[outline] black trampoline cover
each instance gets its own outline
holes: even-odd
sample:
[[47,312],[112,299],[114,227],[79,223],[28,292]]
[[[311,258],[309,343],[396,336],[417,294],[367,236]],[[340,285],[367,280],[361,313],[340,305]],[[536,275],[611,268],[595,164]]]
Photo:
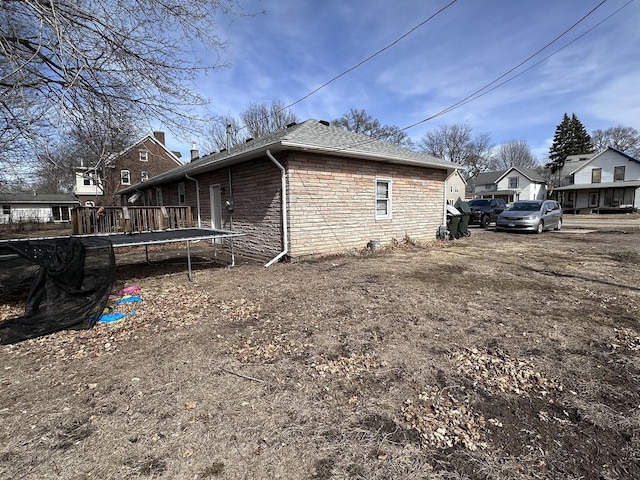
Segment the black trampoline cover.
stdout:
[[108,238],[94,237],[58,237],[54,238],[15,240],[0,243],[0,295],[10,296],[22,291],[27,292],[24,316],[8,319],[0,322],[0,344],[9,344],[67,329],[89,329],[95,324],[105,307],[115,279],[115,258],[111,242]]

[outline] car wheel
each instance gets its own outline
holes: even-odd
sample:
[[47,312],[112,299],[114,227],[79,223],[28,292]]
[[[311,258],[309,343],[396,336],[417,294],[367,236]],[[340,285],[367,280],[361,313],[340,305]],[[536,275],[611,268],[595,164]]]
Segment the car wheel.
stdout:
[[559,231],[560,229],[561,231],[562,225],[562,219],[559,219],[556,227],[555,230]]
[[490,223],[490,219],[488,215],[487,217],[486,215],[482,217],[481,222],[481,226],[486,229],[487,228],[488,228]]
[[541,234],[544,230],[544,225],[542,221],[540,221],[537,226],[536,228],[536,232],[537,234]]

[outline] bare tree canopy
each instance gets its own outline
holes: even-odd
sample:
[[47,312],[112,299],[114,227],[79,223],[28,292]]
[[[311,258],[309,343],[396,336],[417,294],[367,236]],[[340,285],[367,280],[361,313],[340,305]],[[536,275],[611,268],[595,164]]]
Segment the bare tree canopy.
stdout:
[[498,146],[494,153],[494,156],[497,168],[508,169],[512,167],[520,167],[532,169],[541,166],[533,154],[529,145],[526,141],[520,140],[511,140]]
[[608,147],[612,147],[636,158],[640,157],[640,133],[634,128],[620,125],[615,127],[611,127],[605,130],[596,130],[591,133],[591,139],[596,152],[600,152]]
[[420,139],[419,148],[423,151],[441,159],[462,165],[466,173],[467,178],[475,177],[478,173],[495,168],[495,161],[492,155],[493,144],[490,135],[486,133],[473,134],[471,125],[464,123],[462,124],[443,125],[434,130],[428,132]]
[[[41,147],[44,137],[53,136],[73,125],[82,125],[96,116],[114,123],[120,113],[126,111],[141,124],[162,123],[166,128],[178,131],[194,126],[193,106],[207,103],[192,87],[197,72],[224,67],[224,41],[215,35],[215,21],[219,13],[227,15],[242,14],[235,0],[112,0],[108,1],[34,0],[2,1],[0,15],[0,152],[14,152],[21,148],[34,152]],[[207,58],[197,58],[194,53],[201,47]],[[0,167],[12,158],[6,154],[0,157]]]
[[292,109],[286,107],[284,103],[279,101],[274,101],[270,104],[262,103],[253,103],[241,112],[238,118],[228,115],[219,116],[214,118],[209,127],[207,147],[212,151],[220,150],[233,147],[244,142],[250,138],[257,138],[284,128],[288,125],[297,122],[298,118]]
[[339,118],[330,122],[334,125],[349,131],[362,134],[402,147],[409,148],[413,148],[413,142],[407,134],[397,126],[385,125],[381,125],[380,121],[367,113],[364,109],[358,110],[352,108],[349,112],[344,114]]
[[247,130],[249,138],[257,138],[284,128],[289,124],[297,122],[297,118],[294,112],[290,109],[286,108],[282,102],[274,101],[271,105],[254,103],[240,113],[240,119]]

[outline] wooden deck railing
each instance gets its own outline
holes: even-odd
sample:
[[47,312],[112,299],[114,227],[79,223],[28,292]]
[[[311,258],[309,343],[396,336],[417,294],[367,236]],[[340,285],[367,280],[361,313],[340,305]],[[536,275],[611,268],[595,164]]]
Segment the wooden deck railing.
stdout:
[[71,219],[73,235],[92,234],[117,233],[119,232],[129,233],[193,227],[191,207],[187,206],[159,206],[155,207],[105,207],[100,211],[99,207],[78,207],[73,210]]

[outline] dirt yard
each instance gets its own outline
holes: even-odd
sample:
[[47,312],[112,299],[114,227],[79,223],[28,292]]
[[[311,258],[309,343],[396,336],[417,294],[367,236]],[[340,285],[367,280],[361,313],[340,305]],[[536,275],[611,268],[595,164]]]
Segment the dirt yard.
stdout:
[[[120,255],[115,290],[139,285],[143,301],[119,306],[127,316],[117,324],[98,324],[93,330],[64,332],[0,348],[0,478],[25,479],[401,479],[640,479],[640,229],[609,229],[588,233],[565,230],[537,235],[520,235],[473,229],[471,238],[422,246],[403,244],[380,252],[265,267],[246,261],[231,269],[197,263],[192,284],[187,278],[184,254],[158,266],[135,263],[144,256]],[[0,318],[19,314],[20,303],[4,296]],[[205,260],[205,249],[196,250],[197,260]]]

